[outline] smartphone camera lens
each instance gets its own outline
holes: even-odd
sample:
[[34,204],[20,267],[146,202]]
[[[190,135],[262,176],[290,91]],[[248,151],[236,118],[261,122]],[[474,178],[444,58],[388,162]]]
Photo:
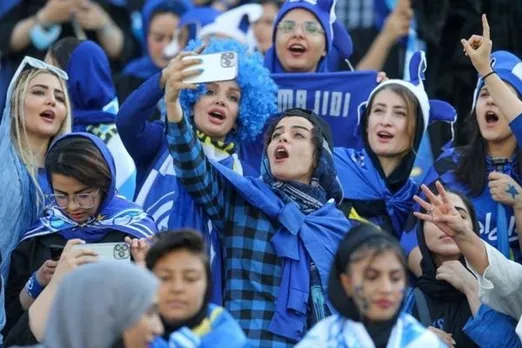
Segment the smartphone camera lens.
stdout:
[[117,259],[124,259],[128,258],[129,252],[129,246],[125,243],[121,244],[119,244],[115,245],[114,250],[114,258]]
[[233,60],[235,56],[234,52],[226,52],[221,55],[221,63],[222,67],[229,68],[227,67],[231,67],[235,64],[233,64]]

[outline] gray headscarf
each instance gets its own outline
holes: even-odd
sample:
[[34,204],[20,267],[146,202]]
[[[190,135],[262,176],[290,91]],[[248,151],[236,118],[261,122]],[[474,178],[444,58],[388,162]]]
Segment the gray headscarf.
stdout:
[[83,265],[63,279],[55,298],[45,332],[44,346],[55,348],[109,348],[120,338],[124,330],[137,322],[153,303],[153,297],[159,286],[159,280],[149,271],[136,265],[117,261],[107,261]]

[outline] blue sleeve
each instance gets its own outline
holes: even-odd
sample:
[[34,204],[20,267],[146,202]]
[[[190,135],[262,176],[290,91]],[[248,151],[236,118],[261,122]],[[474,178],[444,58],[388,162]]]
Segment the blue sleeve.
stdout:
[[482,348],[495,347],[522,347],[520,339],[515,331],[516,325],[517,324],[511,317],[495,311],[489,307],[482,304],[479,309],[478,313],[474,317],[470,318],[464,327],[463,330],[469,338],[473,340],[476,344]]
[[517,140],[518,145],[521,150],[522,148],[522,114],[520,114],[514,119],[509,123],[509,125],[511,129]]
[[147,120],[154,112],[157,104],[164,94],[160,86],[161,72],[145,82],[129,96],[121,107],[117,115],[116,120],[117,129],[123,143],[128,152],[133,159],[138,168],[148,167],[160,150],[165,141],[164,134],[164,126],[162,122],[158,121],[151,122]]
[[235,193],[232,186],[219,172],[211,163],[204,153],[201,143],[197,139],[193,130],[186,117],[185,117],[178,123],[168,123],[167,130],[167,140],[170,153],[172,156],[177,177],[194,200],[198,204],[203,208],[212,220],[216,223],[218,230],[223,231],[223,222],[229,218],[229,212],[233,210],[233,206],[232,197]]

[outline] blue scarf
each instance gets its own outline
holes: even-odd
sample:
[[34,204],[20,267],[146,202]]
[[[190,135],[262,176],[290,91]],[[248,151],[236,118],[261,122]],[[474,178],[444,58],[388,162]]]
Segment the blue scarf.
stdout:
[[[224,166],[216,165],[216,167],[224,176],[242,195],[245,200],[262,211],[273,221],[277,221],[282,226],[273,235],[271,242],[277,256],[282,259],[282,278],[276,305],[276,311],[269,328],[272,333],[298,341],[303,337],[308,319],[308,308],[311,284],[311,263],[318,272],[323,292],[313,297],[313,304],[324,303],[330,312],[334,310],[325,299],[329,270],[340,240],[350,228],[351,224],[336,206],[342,199],[342,188],[338,180],[331,153],[325,140],[318,165],[312,176],[312,185],[306,185],[293,182],[281,182],[272,176],[266,152],[263,161],[261,179],[239,176]],[[321,307],[313,313],[323,311]]]
[[[323,289],[323,297],[326,292],[329,270],[340,240],[351,227],[351,223],[335,205],[332,198],[320,208],[310,213],[306,214],[301,211],[297,203],[291,201],[287,203],[266,184],[259,179],[239,176],[224,166],[216,165],[216,167],[224,176],[241,194],[246,201],[258,208],[272,220],[281,226],[273,235],[271,242],[277,256],[282,259],[282,278],[276,304],[276,311],[269,328],[272,333],[298,341],[302,338],[306,330],[310,285],[310,261],[315,264],[319,273]],[[333,311],[327,301],[328,308]]]
[[[60,138],[51,145],[50,149],[58,142],[65,138],[73,136],[79,136],[87,138],[93,142],[98,148],[109,166],[112,176],[112,182],[109,191],[107,192],[96,216],[91,217],[87,222],[79,224],[66,216],[59,208],[51,206],[47,209],[44,217],[40,218],[24,235],[22,240],[55,233],[59,234],[68,240],[75,238],[80,238],[89,243],[93,243],[98,241],[104,237],[109,231],[118,231],[132,236],[136,238],[147,238],[157,233],[157,228],[155,223],[152,218],[145,213],[137,204],[133,203],[118,195],[115,186],[115,165],[112,156],[103,141],[94,135],[87,133],[70,133]],[[52,181],[48,172],[48,177],[49,185],[52,185]]]
[[409,214],[414,204],[412,197],[418,191],[418,187],[412,179],[408,179],[402,187],[394,193],[391,192],[365,150],[358,151],[353,149],[339,148],[334,148],[335,161],[339,177],[344,189],[344,198],[363,201],[381,200],[385,203],[387,215],[391,220],[393,228],[393,232],[400,237]]
[[67,72],[69,76],[68,85],[73,112],[73,119],[74,131],[85,131],[87,126],[105,123],[115,123],[115,116],[118,111],[118,104],[115,89],[113,84],[109,62],[102,48],[92,41],[87,40],[80,43],[72,53],[67,68]]

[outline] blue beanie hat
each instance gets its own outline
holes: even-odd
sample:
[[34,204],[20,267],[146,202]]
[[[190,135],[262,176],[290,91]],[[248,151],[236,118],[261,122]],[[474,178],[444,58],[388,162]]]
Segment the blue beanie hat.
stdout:
[[[517,92],[519,96],[522,96],[522,61],[515,55],[507,51],[494,51],[491,56],[491,65],[493,69],[502,80],[512,86]],[[473,99],[473,105],[472,110],[475,108],[477,99],[481,89],[484,87],[484,80],[480,75],[475,89]]]

